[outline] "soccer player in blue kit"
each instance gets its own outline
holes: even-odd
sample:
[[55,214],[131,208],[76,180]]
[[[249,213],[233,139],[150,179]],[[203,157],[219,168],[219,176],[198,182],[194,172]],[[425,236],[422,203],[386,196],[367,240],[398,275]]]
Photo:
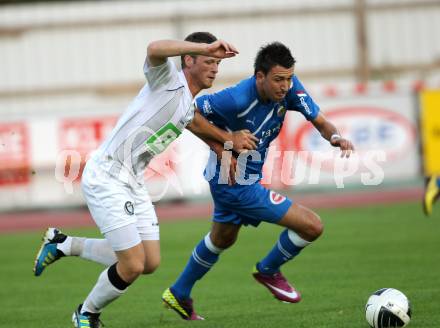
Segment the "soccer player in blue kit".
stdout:
[[260,183],[265,156],[270,143],[277,137],[282,126],[286,112],[290,110],[301,112],[330,144],[343,150],[341,156],[349,157],[354,148],[351,142],[341,136],[335,126],[326,119],[294,73],[295,60],[286,46],[278,42],[274,42],[262,47],[257,54],[254,65],[254,76],[244,80],[232,87],[227,88],[215,94],[202,96],[197,99],[197,107],[205,117],[219,127],[231,131],[248,128],[259,140],[257,150],[239,156],[236,181],[225,180],[219,157],[224,150],[222,145],[212,142],[207,142],[218,156],[211,153],[205,173],[209,178],[210,189],[214,202],[213,224],[211,230],[196,246],[184,270],[172,286],[164,291],[162,299],[167,306],[176,311],[184,320],[204,320],[194,310],[190,293],[196,281],[201,279],[216,263],[222,251],[234,244],[242,225],[258,226],[262,221],[279,225],[284,228],[271,251],[255,265],[253,277],[263,285],[280,301],[295,303],[300,301],[301,296],[280,272],[280,266],[291,260],[323,233],[323,226],[318,215],[312,211],[271,190],[265,188]]

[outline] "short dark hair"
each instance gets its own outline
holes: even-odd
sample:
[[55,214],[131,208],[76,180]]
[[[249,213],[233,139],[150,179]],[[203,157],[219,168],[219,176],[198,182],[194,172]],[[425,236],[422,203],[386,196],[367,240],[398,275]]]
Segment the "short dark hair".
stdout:
[[[214,35],[209,32],[194,32],[190,34],[184,39],[186,41],[198,43],[209,43],[209,44],[214,42],[218,40],[217,39]],[[181,65],[183,69],[185,66],[184,59],[184,55],[182,55],[181,58]]]
[[255,59],[254,66],[254,75],[259,71],[263,72],[266,75],[274,66],[279,65],[285,68],[290,68],[294,65],[296,61],[292,55],[290,49],[282,43],[278,42],[273,42],[266,45],[262,46],[259,50]]

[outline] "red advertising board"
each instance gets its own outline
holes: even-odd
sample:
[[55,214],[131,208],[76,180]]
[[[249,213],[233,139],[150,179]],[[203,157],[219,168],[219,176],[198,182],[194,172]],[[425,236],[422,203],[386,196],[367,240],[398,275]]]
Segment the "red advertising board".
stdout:
[[12,123],[0,123],[0,186],[22,184],[28,183],[30,180],[30,176],[31,172],[30,165],[29,132],[26,124],[22,122],[16,122]]
[[[413,122],[400,113],[389,108],[373,106],[357,106],[333,107],[324,114],[337,127],[341,134],[349,139],[354,143],[357,153],[362,156],[368,151],[375,150],[381,150],[385,152],[387,160],[387,164],[391,167],[401,162],[411,148],[415,144],[417,132],[416,127]],[[291,138],[294,143],[294,149],[299,151],[306,150],[318,151],[323,150],[328,146],[328,142],[323,139],[310,123],[305,122],[300,125]],[[333,171],[333,165],[332,160],[322,161],[322,169],[328,171]]]
[[[81,176],[84,166],[89,154],[98,148],[105,138],[111,131],[115,124],[117,119],[116,117],[100,117],[98,118],[71,118],[62,120],[59,127],[59,141],[60,143],[59,150],[69,150],[78,152],[80,156],[80,174],[78,178]],[[66,158],[65,172],[65,176],[69,176],[69,171],[72,165],[70,157]]]

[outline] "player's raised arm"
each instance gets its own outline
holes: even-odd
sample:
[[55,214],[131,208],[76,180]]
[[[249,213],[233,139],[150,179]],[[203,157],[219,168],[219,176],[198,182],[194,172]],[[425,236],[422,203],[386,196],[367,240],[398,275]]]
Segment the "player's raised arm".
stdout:
[[312,122],[315,127],[320,133],[322,137],[329,141],[332,146],[340,148],[342,152],[340,157],[344,157],[348,158],[354,150],[354,147],[350,140],[343,138],[340,134],[335,126],[329,121],[325,117],[321,112],[316,117]]
[[240,153],[247,150],[253,150],[257,148],[257,144],[258,140],[250,131],[246,130],[242,130],[230,133],[223,130],[219,128],[212,124],[196,110],[194,117],[190,124],[186,128],[207,143],[208,139],[214,140],[222,145],[226,142],[232,142],[232,146],[234,151]]
[[189,55],[203,55],[222,59],[225,58],[229,58],[234,56],[239,53],[234,46],[223,40],[218,40],[212,43],[198,43],[186,41],[172,40],[158,40],[150,43],[147,48],[147,58],[151,66],[158,66],[164,63],[168,57],[179,56],[188,54]]

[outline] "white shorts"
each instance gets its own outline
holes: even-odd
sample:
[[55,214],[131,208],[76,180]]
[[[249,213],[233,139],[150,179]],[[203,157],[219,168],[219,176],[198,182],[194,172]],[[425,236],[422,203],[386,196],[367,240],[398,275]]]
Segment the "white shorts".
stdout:
[[[89,159],[84,169],[81,183],[84,196],[93,219],[99,228],[102,234],[106,235],[109,232],[132,224],[136,227],[141,240],[159,240],[159,229],[158,220],[151,200],[145,186],[135,185],[131,186],[110,175],[105,171],[92,159]],[[127,236],[127,241],[121,240],[120,243],[130,245],[133,241],[133,236]]]
[[105,233],[105,237],[111,246],[114,251],[120,251],[128,249],[133,247],[141,243],[141,237],[139,233],[135,224],[129,224],[129,225],[118,228]]

